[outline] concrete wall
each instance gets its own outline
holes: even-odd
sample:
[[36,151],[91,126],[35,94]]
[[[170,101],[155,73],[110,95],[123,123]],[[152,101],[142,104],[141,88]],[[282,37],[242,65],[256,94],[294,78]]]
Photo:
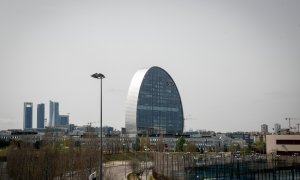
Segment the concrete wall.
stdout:
[[296,145],[297,144],[277,144],[276,141],[279,140],[300,140],[300,135],[266,135],[266,150],[269,155],[272,152],[282,151],[287,152],[291,151],[294,152],[299,152],[300,154],[300,144]]

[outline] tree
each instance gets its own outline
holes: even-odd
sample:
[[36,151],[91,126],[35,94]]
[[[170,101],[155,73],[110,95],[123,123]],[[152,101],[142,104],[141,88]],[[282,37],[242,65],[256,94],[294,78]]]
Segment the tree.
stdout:
[[163,138],[163,134],[160,134],[159,138],[156,144],[156,148],[158,152],[163,152],[165,147],[164,139]]
[[140,138],[138,137],[136,137],[136,140],[134,146],[135,151],[138,151],[140,148]]
[[237,143],[232,143],[231,145],[230,143],[229,151],[232,152],[240,151],[241,149],[239,144]]
[[4,148],[9,146],[11,142],[11,140],[7,141],[7,140],[0,139],[0,148]]
[[147,137],[141,137],[140,140],[140,150],[143,151],[145,150],[145,147],[149,148],[150,146],[150,140],[149,136],[145,136]]
[[180,137],[176,142],[176,146],[175,151],[179,152],[183,152],[184,150],[184,145],[186,142],[186,140],[182,137]]
[[259,141],[255,143],[255,151],[259,153],[265,153],[266,151],[266,143],[262,141]]
[[183,149],[186,151],[191,152],[198,152],[199,150],[197,146],[196,145],[189,142],[185,143],[188,144],[185,146],[187,147]]
[[140,161],[137,159],[131,159],[133,160],[129,161],[129,166],[131,167],[132,171],[135,175],[140,176],[143,174],[144,170],[143,166],[142,166]]
[[75,141],[71,138],[65,138],[62,136],[57,136],[54,134],[49,134],[47,132],[43,139],[43,143],[39,144],[39,148],[36,148],[36,144],[19,141],[15,141],[8,149],[7,162],[7,170],[12,179],[43,179],[47,180],[54,179],[84,179],[92,172],[96,171],[99,166],[99,142],[97,136],[90,136],[82,140],[83,142],[81,146],[76,146]]

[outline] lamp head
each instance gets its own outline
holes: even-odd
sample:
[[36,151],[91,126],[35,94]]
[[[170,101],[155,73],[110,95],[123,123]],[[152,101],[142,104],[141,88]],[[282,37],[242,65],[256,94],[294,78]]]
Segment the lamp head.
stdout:
[[90,76],[97,79],[102,79],[106,77],[102,74],[100,73],[95,73]]

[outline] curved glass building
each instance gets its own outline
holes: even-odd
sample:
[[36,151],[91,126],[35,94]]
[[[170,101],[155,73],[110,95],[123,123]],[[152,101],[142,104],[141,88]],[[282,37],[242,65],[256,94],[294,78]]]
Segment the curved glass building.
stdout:
[[138,134],[146,134],[150,135],[157,134],[165,134],[174,135],[183,133],[184,119],[181,98],[175,83],[171,77],[166,71],[159,67],[151,67],[151,68],[138,70],[132,79],[129,89],[126,107],[126,117],[125,124],[127,133],[132,137]]

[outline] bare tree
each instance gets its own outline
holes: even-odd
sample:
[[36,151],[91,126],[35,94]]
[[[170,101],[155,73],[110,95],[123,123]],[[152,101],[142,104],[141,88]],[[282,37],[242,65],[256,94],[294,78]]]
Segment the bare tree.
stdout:
[[160,134],[159,138],[156,145],[157,147],[156,146],[157,150],[157,151],[162,152],[164,151],[165,145],[163,134]]
[[133,173],[137,175],[138,176],[142,176],[143,173],[145,169],[144,168],[141,164],[141,162],[137,159],[131,159],[133,160],[129,161],[129,165],[131,168]]
[[89,137],[85,139],[81,146],[72,139],[66,138],[61,136],[57,136],[46,134],[41,147],[37,149],[30,143],[26,143],[19,141],[15,142],[8,150],[7,166],[9,175],[14,179],[26,179],[43,179],[47,180],[58,179],[56,180],[65,179],[86,179],[90,173],[96,170],[99,165],[99,142],[97,136]]

